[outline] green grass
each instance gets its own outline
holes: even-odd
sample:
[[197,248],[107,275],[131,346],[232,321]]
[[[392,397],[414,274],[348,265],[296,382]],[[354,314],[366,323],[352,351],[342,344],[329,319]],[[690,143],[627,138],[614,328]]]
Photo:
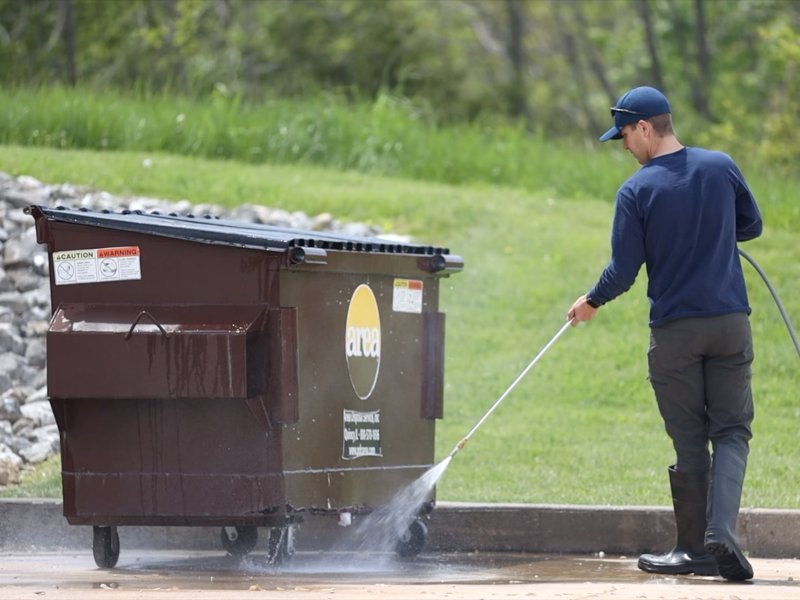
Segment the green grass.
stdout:
[[[416,236],[419,240],[444,245],[465,258],[465,271],[442,282],[441,297],[447,316],[445,417],[437,429],[437,455],[444,458],[560,326],[573,299],[592,285],[608,258],[608,237],[613,208],[607,198],[593,200],[588,194],[558,195],[550,185],[539,191],[480,183],[457,186],[307,166],[252,164],[149,152],[64,151],[8,146],[0,148],[0,171],[29,174],[48,182],[87,184],[113,192],[234,205],[249,201],[315,214],[326,210],[341,218],[370,221]],[[451,500],[596,504],[670,504],[666,468],[674,458],[646,379],[647,311],[643,272],[633,290],[602,309],[595,321],[566,333],[457,456],[440,482],[438,498]],[[798,358],[769,295],[753,270],[746,266],[754,312],[752,319],[757,355],[754,378],[757,418],[743,506],[800,507],[800,487],[794,474],[800,455],[796,432],[800,410],[797,405]],[[769,273],[796,321],[800,319],[800,247],[794,222],[785,218],[797,204],[788,192],[781,197],[775,189],[792,190],[791,180],[761,196],[767,227],[764,237],[744,246]],[[575,164],[615,165],[617,157],[588,152],[576,153]],[[759,182],[767,182],[773,174],[754,173]],[[150,168],[142,167],[145,157],[153,160]]]
[[23,497],[27,498],[50,497],[60,497],[62,492],[61,483],[61,462],[60,455],[54,455],[23,474],[18,485],[0,489],[0,497]]
[[[617,187],[637,166],[617,143],[587,146],[584,140],[576,143],[566,123],[563,140],[544,140],[530,136],[522,127],[497,118],[485,118],[476,123],[441,126],[425,109],[401,98],[383,95],[372,101],[348,101],[338,95],[324,94],[301,99],[268,99],[260,104],[248,104],[239,98],[216,93],[202,100],[155,94],[124,94],[117,92],[55,87],[38,89],[10,88],[0,93],[0,144],[63,149],[121,150],[155,154],[159,157],[152,170],[141,169],[141,162],[124,161],[114,182],[122,190],[133,179],[141,189],[156,194],[166,191],[198,200],[198,193],[182,194],[182,190],[196,190],[191,181],[172,181],[171,156],[190,156],[254,164],[319,166],[335,170],[449,184],[499,186],[525,190],[541,197],[613,200]],[[762,206],[770,209],[772,226],[800,230],[800,202],[787,201],[796,195],[796,176],[771,168],[749,164],[740,147],[726,148],[743,165],[752,185],[757,188]],[[262,188],[225,177],[226,190],[215,180],[210,182],[214,196],[235,204],[260,193],[264,202],[280,201],[282,194],[295,193],[291,181]],[[384,211],[357,208],[367,219]],[[310,170],[314,175],[330,180],[325,171]],[[189,173],[182,176],[192,180],[201,174]],[[693,144],[691,130],[683,142]],[[362,180],[357,187],[374,185]],[[167,187],[160,185],[165,178],[171,181]],[[352,177],[342,185],[351,188]]]
[[[41,89],[11,88],[0,96],[0,143],[68,149],[147,151],[230,160],[248,163],[301,164],[448,183],[480,182],[507,183],[541,190],[543,180],[554,187],[554,193],[571,196],[586,189],[591,193],[613,193],[619,178],[591,161],[565,160],[574,150],[565,144],[537,144],[522,128],[500,120],[486,119],[480,124],[439,127],[423,110],[403,99],[384,95],[373,101],[347,101],[334,95],[319,95],[301,99],[269,99],[258,105],[241,102],[238,98],[215,95],[203,100],[156,95],[130,95],[58,87]],[[558,177],[541,177],[558,171]]]

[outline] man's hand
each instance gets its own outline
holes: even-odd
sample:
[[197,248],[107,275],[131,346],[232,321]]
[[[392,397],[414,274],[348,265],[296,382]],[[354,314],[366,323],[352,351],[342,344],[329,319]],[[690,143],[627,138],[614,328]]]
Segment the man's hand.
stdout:
[[568,312],[568,318],[571,322],[572,326],[577,326],[580,322],[589,321],[595,317],[599,309],[591,306],[587,301],[587,296],[584,294],[576,300]]

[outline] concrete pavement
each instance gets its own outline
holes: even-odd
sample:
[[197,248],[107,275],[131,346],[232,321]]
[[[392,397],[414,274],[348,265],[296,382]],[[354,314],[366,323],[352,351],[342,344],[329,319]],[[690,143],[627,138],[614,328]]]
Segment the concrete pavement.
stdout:
[[643,573],[636,568],[638,552],[668,550],[674,538],[672,511],[665,507],[628,507],[439,503],[429,522],[430,539],[423,553],[410,561],[399,561],[393,554],[376,561],[375,555],[323,551],[343,532],[332,517],[311,517],[297,528],[297,553],[289,563],[274,568],[265,564],[266,541],[262,538],[252,554],[240,560],[226,555],[221,547],[218,527],[119,527],[121,550],[118,566],[110,570],[96,568],[92,557],[92,527],[67,525],[60,500],[0,500],[0,600],[68,599],[97,600],[113,593],[118,600],[232,600],[257,596],[273,600],[396,600],[421,597],[427,600],[534,599],[581,600],[800,600],[800,511],[751,509],[742,511],[738,530],[757,574],[751,583],[725,582],[718,577],[662,576]]
[[257,598],[292,600],[490,600],[502,599],[611,600],[800,600],[800,560],[752,559],[757,578],[748,583],[727,583],[716,577],[656,576],[638,571],[633,558],[507,553],[424,553],[411,560],[360,554],[322,555],[318,553],[297,553],[289,563],[276,567],[267,566],[263,554],[255,553],[241,560],[217,552],[197,551],[130,550],[111,571],[94,567],[91,552],[84,550],[14,554],[0,553],[0,600],[70,599],[95,600],[114,598],[118,600],[237,600]]

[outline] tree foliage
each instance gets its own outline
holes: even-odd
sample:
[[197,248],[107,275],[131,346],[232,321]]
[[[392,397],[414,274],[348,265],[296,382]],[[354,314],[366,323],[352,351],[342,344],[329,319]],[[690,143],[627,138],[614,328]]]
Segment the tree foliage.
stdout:
[[767,160],[791,163],[800,157],[800,139],[795,125],[800,117],[800,3],[789,0],[0,0],[0,82],[5,85],[74,85],[198,96],[221,94],[250,102],[333,90],[351,98],[374,98],[385,92],[409,98],[436,122],[497,118],[519,119],[532,134],[595,137],[608,121],[606,110],[626,88],[645,83],[662,87],[673,102],[679,132],[689,143],[703,143],[758,153]]

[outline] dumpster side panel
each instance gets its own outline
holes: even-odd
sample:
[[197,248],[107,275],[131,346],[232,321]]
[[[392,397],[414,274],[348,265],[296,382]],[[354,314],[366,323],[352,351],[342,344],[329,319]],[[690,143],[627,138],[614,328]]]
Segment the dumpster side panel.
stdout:
[[[253,306],[265,314],[277,304],[282,254],[53,221],[41,227],[51,254],[51,294],[53,306],[97,304],[123,311],[148,311],[161,324],[168,321],[183,328],[167,338],[149,319],[140,320],[127,340],[117,326],[112,334],[97,332],[81,340],[81,334],[54,332],[48,358],[53,385],[49,391],[61,434],[65,517],[73,524],[265,524],[282,521],[285,509],[281,451],[283,432],[274,421],[269,394],[269,325],[253,321]],[[139,279],[55,285],[52,252],[121,247],[138,247],[141,271]],[[226,307],[234,314],[213,331],[220,310],[208,317],[209,307]],[[158,312],[161,307],[170,307],[167,319]],[[189,317],[196,327],[183,327]],[[247,329],[245,317],[256,324]]]
[[282,507],[284,494],[280,469],[280,434],[266,435],[244,401],[190,400],[164,400],[73,399],[54,400],[65,423],[62,435],[62,464],[64,484],[64,511],[70,523],[134,524],[232,522],[234,517],[259,519],[259,511]]
[[[438,314],[438,279],[418,270],[416,261],[407,257],[379,257],[390,264],[380,264],[389,274],[376,274],[378,258],[354,254],[337,260],[329,255],[328,270],[313,272],[285,272],[281,278],[281,304],[297,307],[298,331],[298,379],[300,403],[299,421],[287,429],[283,447],[287,500],[291,505],[331,510],[353,507],[374,507],[388,502],[401,487],[417,478],[433,464],[435,420],[441,413],[443,315]],[[378,372],[374,387],[365,399],[362,390],[355,390],[346,349],[349,343],[347,331],[348,312],[357,287],[367,285],[376,301],[381,338]],[[398,300],[397,290],[410,284],[414,287],[408,301]],[[353,443],[362,454],[346,457],[344,448]],[[365,354],[373,347],[367,344]]]

